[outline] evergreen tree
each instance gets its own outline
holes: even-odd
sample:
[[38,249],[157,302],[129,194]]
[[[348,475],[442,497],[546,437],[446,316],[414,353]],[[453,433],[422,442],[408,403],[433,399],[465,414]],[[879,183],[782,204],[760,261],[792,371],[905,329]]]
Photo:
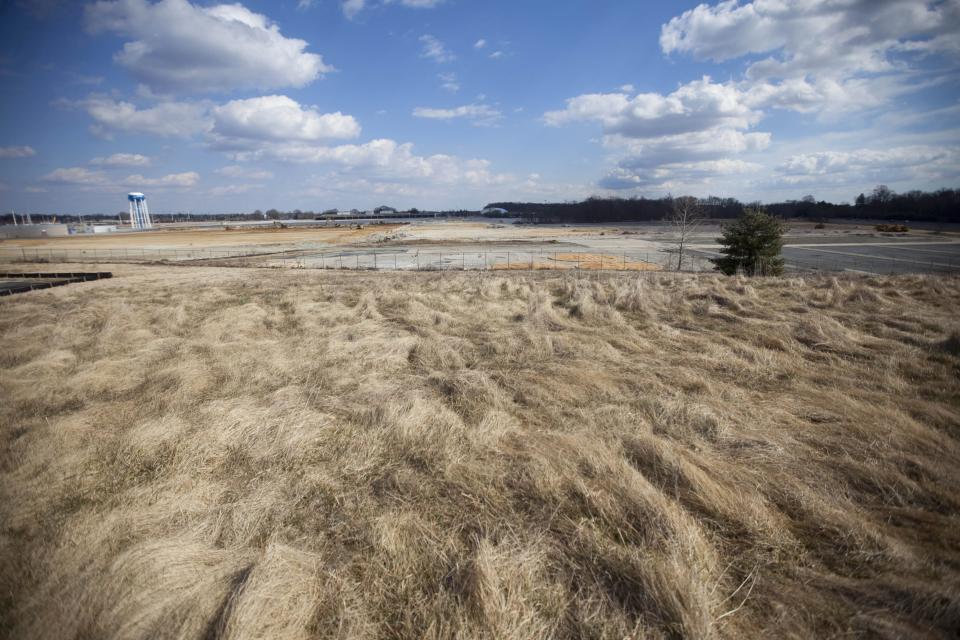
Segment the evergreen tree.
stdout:
[[742,272],[748,275],[780,275],[783,271],[784,262],[780,254],[783,243],[784,224],[777,218],[770,215],[760,207],[747,207],[735,221],[722,227],[722,237],[717,240],[724,247],[719,250],[724,256],[712,260],[716,269],[728,275]]

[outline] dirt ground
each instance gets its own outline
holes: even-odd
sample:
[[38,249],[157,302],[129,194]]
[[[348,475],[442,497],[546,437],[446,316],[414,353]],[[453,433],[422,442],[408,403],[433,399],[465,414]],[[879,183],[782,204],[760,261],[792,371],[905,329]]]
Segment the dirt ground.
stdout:
[[546,260],[531,260],[530,262],[519,260],[511,264],[496,263],[492,268],[496,270],[513,270],[517,271],[530,270],[532,265],[532,270],[564,269],[605,270],[636,271],[654,271],[664,269],[661,265],[643,261],[636,261],[624,258],[619,259],[615,256],[610,256],[587,253],[563,253],[552,256],[548,255]]
[[[452,264],[463,268],[532,269],[567,268],[567,263],[543,256],[571,255],[570,261],[588,254],[594,259],[580,259],[580,269],[617,268],[618,264],[629,270],[672,268],[678,263],[676,234],[668,224],[650,223],[522,225],[507,221],[475,219],[419,219],[379,224],[361,224],[345,221],[339,226],[292,225],[287,228],[245,226],[198,228],[173,228],[166,225],[153,232],[82,235],[59,238],[0,241],[0,259],[46,261],[186,261],[245,257],[249,266],[263,266],[266,259],[280,260],[271,266],[299,265],[306,268],[345,264],[355,268],[412,268],[445,269]],[[947,230],[917,229],[907,233],[879,234],[870,223],[830,223],[820,228],[812,222],[791,222],[784,240],[788,268],[803,270],[851,271],[879,274],[923,272],[936,273],[960,273],[960,239]],[[683,262],[685,270],[713,270],[708,259],[716,255],[720,224],[713,220],[700,226],[688,240],[689,258]]]
[[160,229],[151,232],[78,235],[59,238],[4,240],[2,247],[38,247],[60,249],[135,248],[168,249],[238,247],[256,245],[347,244],[368,239],[375,235],[389,233],[404,225],[394,224],[373,225],[367,224],[358,229],[355,224],[336,227],[296,228],[261,228],[184,230]]
[[[630,223],[599,225],[519,225],[507,223],[465,220],[426,220],[410,223],[372,224],[333,226],[279,228],[267,227],[188,228],[162,227],[150,232],[76,235],[61,238],[11,239],[0,242],[0,248],[86,249],[137,248],[165,250],[169,249],[228,248],[256,246],[299,247],[313,248],[321,246],[360,245],[396,246],[401,245],[436,245],[454,250],[464,243],[542,242],[581,243],[601,249],[617,250],[625,245],[643,244],[654,251],[660,243],[672,243],[673,233],[669,225],[653,223]],[[852,236],[864,239],[880,237],[869,224],[830,224],[824,229],[816,229],[812,223],[790,223],[787,241],[846,238]],[[713,242],[719,231],[718,224],[704,224],[694,236],[694,242]],[[930,233],[920,231],[910,235],[921,239]]]

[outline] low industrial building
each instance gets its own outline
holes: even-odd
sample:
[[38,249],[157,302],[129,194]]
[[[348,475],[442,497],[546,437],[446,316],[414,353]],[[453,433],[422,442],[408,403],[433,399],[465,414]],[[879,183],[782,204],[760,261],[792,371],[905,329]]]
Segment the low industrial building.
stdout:
[[0,228],[0,237],[15,239],[34,239],[54,237],[64,237],[70,235],[70,228],[67,224],[53,223],[46,223],[44,224],[28,224],[6,225]]

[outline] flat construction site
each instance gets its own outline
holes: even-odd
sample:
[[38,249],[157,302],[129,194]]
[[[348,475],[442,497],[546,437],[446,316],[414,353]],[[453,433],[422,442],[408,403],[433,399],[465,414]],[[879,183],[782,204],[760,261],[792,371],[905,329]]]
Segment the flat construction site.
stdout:
[[[113,278],[3,297],[0,306],[0,637],[22,640],[54,638],[248,639],[503,638],[952,638],[960,624],[960,279],[949,276],[796,275],[759,279],[659,272],[382,272],[110,264]],[[76,270],[71,265],[49,264],[48,271]]]
[[[217,259],[221,265],[243,266],[396,270],[481,269],[515,270],[536,269],[643,270],[677,269],[678,240],[672,227],[661,224],[527,225],[476,219],[419,219],[393,223],[347,222],[289,226],[244,226],[199,228],[161,228],[152,232],[103,234],[0,242],[0,259],[84,262],[172,262],[203,264]],[[878,233],[868,224],[829,224],[820,229],[809,223],[791,223],[783,253],[789,269],[800,271],[850,271],[871,274],[923,273],[960,273],[960,232],[922,230],[896,234]],[[693,271],[711,270],[709,258],[717,256],[718,224],[703,225],[690,240],[682,268]]]
[[327,226],[312,228],[290,228],[245,226],[228,228],[216,227],[201,229],[165,228],[159,225],[157,229],[146,232],[128,232],[74,235],[60,238],[7,240],[2,243],[2,247],[51,248],[70,250],[121,249],[223,249],[255,247],[286,248],[305,246],[334,246],[362,241],[377,233],[386,233],[402,225],[367,225],[357,225]]

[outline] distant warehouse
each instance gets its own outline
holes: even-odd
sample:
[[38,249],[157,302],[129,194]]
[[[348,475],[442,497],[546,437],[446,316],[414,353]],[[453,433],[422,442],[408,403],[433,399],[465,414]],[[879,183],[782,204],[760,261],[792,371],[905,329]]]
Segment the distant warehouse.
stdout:
[[44,224],[31,224],[5,225],[0,232],[4,237],[11,238],[22,238],[26,239],[35,238],[61,237],[69,235],[70,229],[67,224],[51,223]]

